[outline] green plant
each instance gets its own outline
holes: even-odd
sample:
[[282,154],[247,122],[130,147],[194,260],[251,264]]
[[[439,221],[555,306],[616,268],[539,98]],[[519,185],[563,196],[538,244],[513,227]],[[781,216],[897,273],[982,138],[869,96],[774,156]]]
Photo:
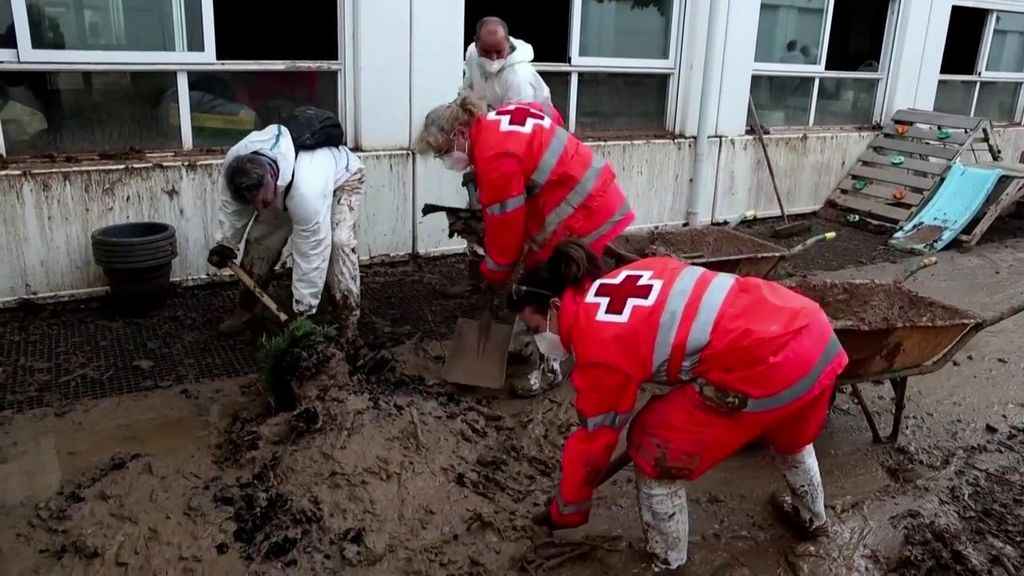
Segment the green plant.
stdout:
[[287,411],[293,410],[295,406],[294,382],[309,375],[307,373],[318,368],[325,356],[324,352],[330,340],[336,337],[335,328],[319,326],[305,316],[288,324],[282,332],[276,336],[263,338],[258,356],[261,369],[259,381],[260,388],[272,401],[277,409]]

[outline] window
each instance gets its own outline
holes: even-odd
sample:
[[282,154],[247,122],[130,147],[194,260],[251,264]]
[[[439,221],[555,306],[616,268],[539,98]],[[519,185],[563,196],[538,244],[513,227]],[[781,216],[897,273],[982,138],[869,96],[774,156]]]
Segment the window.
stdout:
[[781,127],[836,126],[869,126],[879,121],[884,85],[884,72],[887,68],[897,2],[893,0],[761,0],[751,92],[762,125]]
[[962,6],[953,6],[942,60],[934,107],[936,111],[988,118],[994,122],[1020,122],[1022,114],[1022,85],[1024,81],[1024,13],[994,11]]
[[250,131],[274,123],[297,106],[312,105],[340,113],[341,79],[340,20],[342,0],[304,0],[301,8],[271,0],[211,0],[0,0],[0,60],[6,64],[0,75],[0,152],[6,155],[97,153],[117,153],[230,146]]
[[[476,23],[484,16],[498,16],[508,22],[511,37],[532,44],[535,53],[534,64],[551,89],[553,102],[566,119],[570,129],[584,136],[605,137],[665,133],[671,125],[669,98],[675,66],[683,0],[528,0],[500,5],[479,0],[466,0],[465,21],[465,44],[473,43]],[[544,18],[536,18],[534,14],[544,14]]]

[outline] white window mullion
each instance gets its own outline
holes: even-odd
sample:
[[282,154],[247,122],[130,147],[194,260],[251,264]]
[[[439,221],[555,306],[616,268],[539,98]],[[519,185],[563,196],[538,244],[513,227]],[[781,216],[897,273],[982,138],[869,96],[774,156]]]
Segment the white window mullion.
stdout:
[[991,45],[997,14],[993,11],[989,11],[987,17],[981,45],[978,51],[978,58],[975,69],[975,74],[982,76],[986,71],[989,53]]
[[193,148],[193,140],[191,120],[190,93],[188,81],[188,73],[184,71],[180,71],[176,73],[177,95],[177,102],[181,142],[183,150],[189,150]]
[[815,122],[818,93],[820,82],[820,78],[815,76],[812,90],[808,121],[808,126],[814,126]]
[[171,9],[174,35],[175,51],[182,52],[187,50],[187,33],[185,29],[185,22],[184,5],[182,0],[172,0],[171,5]]
[[575,65],[579,63],[581,38],[582,12],[582,0],[572,0],[571,10],[572,10],[570,21],[570,30],[569,63]]
[[1014,113],[1014,121],[1018,123],[1022,123],[1022,116],[1024,116],[1024,85],[1017,83],[1018,89],[1019,89],[1017,105],[1016,105]]
[[569,96],[568,94],[569,103],[568,118],[567,122],[569,132],[575,132],[576,130],[578,90],[578,73],[574,72],[570,74]]
[[874,122],[880,124],[884,121],[885,107],[893,70],[893,55],[896,31],[899,24],[900,6],[900,0],[890,0],[885,32],[879,66],[879,72],[882,76],[878,82],[874,109],[872,117]]
[[213,4],[213,0],[202,0],[202,18],[204,49],[203,53],[207,61],[212,62],[216,61],[216,41]]
[[828,0],[826,7],[826,12],[823,24],[822,39],[822,46],[819,52],[819,58],[818,69],[824,72],[826,59],[827,59],[833,13],[835,0]]

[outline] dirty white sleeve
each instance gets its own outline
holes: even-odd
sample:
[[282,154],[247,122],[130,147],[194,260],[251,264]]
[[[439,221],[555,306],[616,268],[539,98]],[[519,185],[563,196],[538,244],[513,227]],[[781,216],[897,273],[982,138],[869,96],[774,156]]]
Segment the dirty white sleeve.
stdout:
[[297,157],[292,189],[285,203],[292,221],[292,239],[293,273],[292,277],[293,309],[298,314],[307,314],[315,311],[320,301],[328,272],[332,244],[331,211],[336,175],[340,161],[345,162],[337,148],[323,148],[316,150],[300,152]]

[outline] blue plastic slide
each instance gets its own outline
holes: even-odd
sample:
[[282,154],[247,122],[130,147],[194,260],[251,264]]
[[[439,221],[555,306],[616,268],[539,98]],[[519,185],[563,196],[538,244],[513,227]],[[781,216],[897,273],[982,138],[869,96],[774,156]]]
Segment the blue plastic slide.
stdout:
[[890,245],[900,250],[921,254],[938,252],[956,238],[975,218],[996,186],[1003,173],[1001,169],[965,166],[958,162],[952,165],[942,185],[934,192],[923,209],[904,223],[889,241]]

